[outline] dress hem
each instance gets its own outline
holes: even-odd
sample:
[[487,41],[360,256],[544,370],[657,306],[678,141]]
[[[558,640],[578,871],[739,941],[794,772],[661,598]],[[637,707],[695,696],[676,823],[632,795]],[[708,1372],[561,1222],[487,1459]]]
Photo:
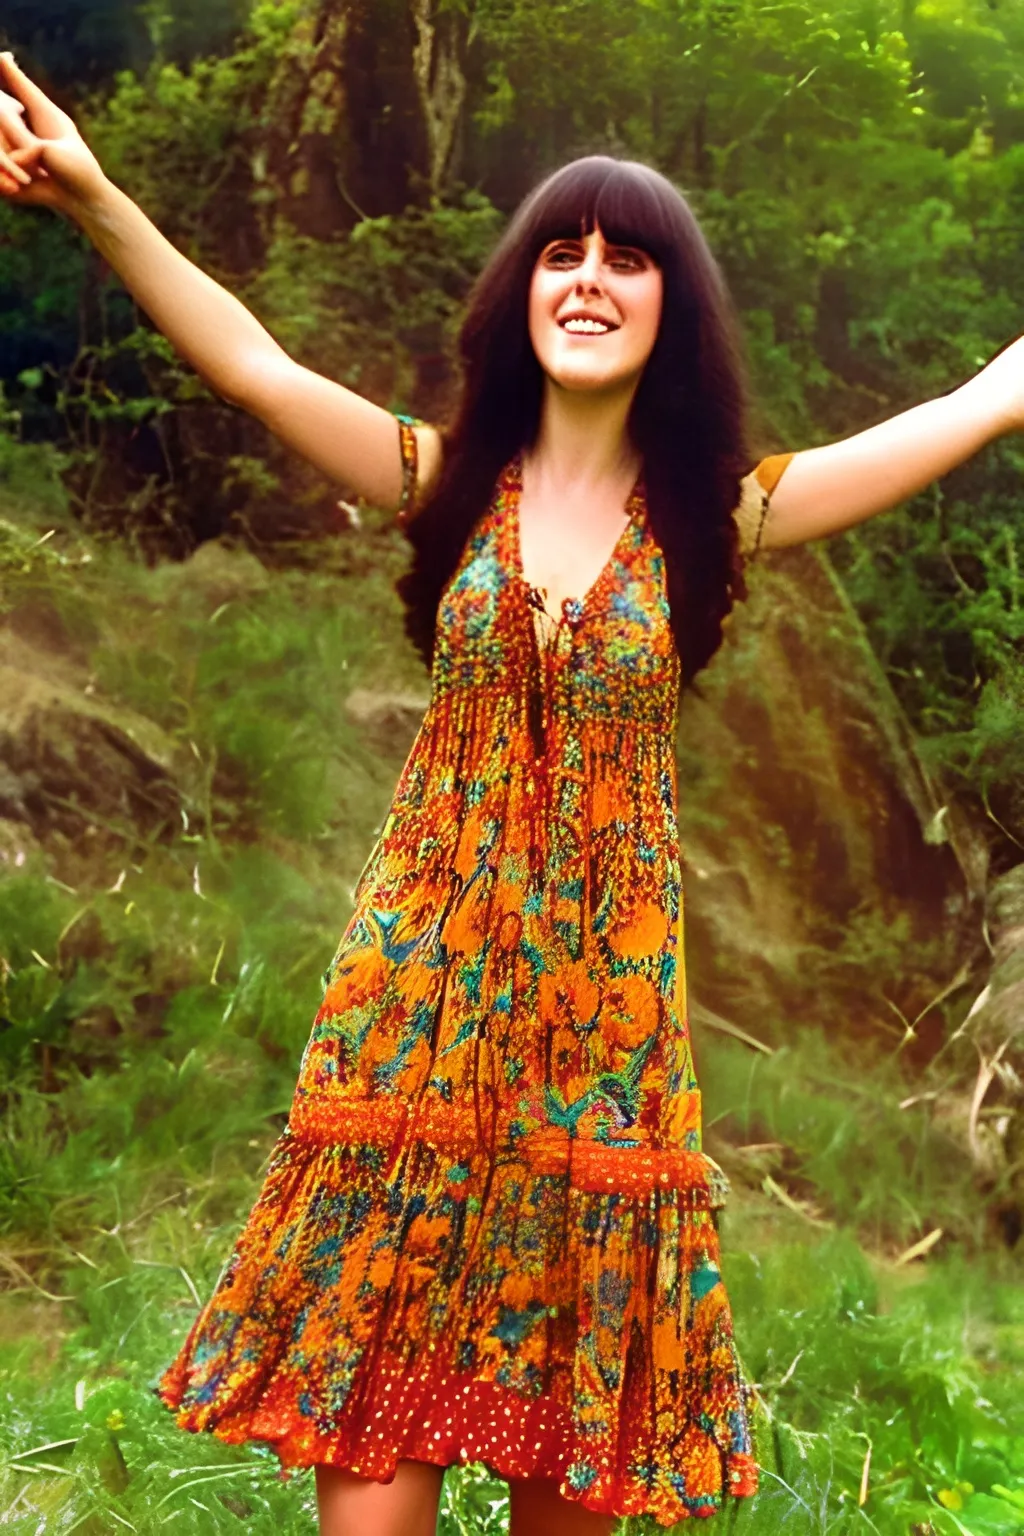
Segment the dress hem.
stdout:
[[[317,1445],[310,1444],[308,1425],[294,1426],[282,1418],[275,1423],[267,1422],[272,1416],[259,1408],[208,1422],[201,1407],[181,1407],[180,1394],[163,1383],[153,1390],[160,1401],[172,1412],[180,1429],[195,1433],[209,1433],[224,1444],[263,1444],[277,1456],[282,1480],[317,1466],[331,1466],[386,1486],[393,1482],[399,1461],[410,1460],[441,1467],[481,1465],[500,1480],[530,1479],[554,1482],[563,1498],[593,1513],[611,1515],[617,1519],[644,1516],[667,1528],[687,1518],[708,1518],[721,1512],[729,1501],[753,1497],[758,1490],[759,1465],[755,1457],[738,1451],[723,1458],[721,1488],[698,1496],[682,1494],[652,1496],[641,1491],[591,1496],[585,1487],[573,1487],[572,1468],[557,1467],[549,1444],[536,1446],[536,1465],[526,1468],[513,1450],[497,1445],[487,1450],[471,1450],[464,1442],[473,1440],[473,1433],[464,1431],[443,1433],[439,1441],[431,1443],[427,1434],[429,1419],[389,1451],[384,1464],[371,1471],[344,1429],[317,1438]],[[534,1406],[506,1392],[501,1395],[528,1410]]]

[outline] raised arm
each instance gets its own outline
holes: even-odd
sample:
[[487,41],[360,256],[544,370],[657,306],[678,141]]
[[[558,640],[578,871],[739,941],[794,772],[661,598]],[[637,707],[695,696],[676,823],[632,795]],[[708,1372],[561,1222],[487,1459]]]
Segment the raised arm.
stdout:
[[[349,389],[298,364],[280,346],[254,315],[237,299],[178,251],[122,191],[109,181],[72,122],[5,54],[0,61],[0,192],[10,203],[50,207],[76,221],[153,322],[217,395],[257,416],[287,445],[332,478],[381,507],[397,508],[403,486],[397,422],[388,412]],[[417,428],[421,492],[439,468],[440,442],[432,428]]]
[[836,533],[904,501],[1002,435],[1024,428],[1024,340],[1021,336],[972,379],[949,394],[924,403],[842,441],[795,453],[774,491],[761,542],[763,548],[785,546]]

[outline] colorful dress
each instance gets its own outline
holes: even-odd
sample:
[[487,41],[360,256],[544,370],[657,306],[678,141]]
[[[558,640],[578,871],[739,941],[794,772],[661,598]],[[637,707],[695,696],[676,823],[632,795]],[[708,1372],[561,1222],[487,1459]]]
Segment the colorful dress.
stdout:
[[[717,1218],[728,1184],[701,1146],[701,1104],[686,1015],[674,741],[680,677],[666,601],[663,556],[650,530],[640,483],[629,500],[629,520],[596,583],[548,624],[522,574],[518,532],[519,463],[506,468],[440,600],[429,707],[355,894],[354,912],[324,978],[325,992],[304,1054],[288,1126],[275,1147],[262,1191],[212,1296],[159,1388],[181,1425],[232,1441],[269,1441],[286,1467],[328,1463],[389,1482],[401,1457],[443,1464],[481,1460],[500,1476],[555,1478],[563,1495],[598,1513],[651,1515],[662,1525],[716,1512],[725,1497],[754,1494],[758,1473],[719,1256]],[[784,455],[748,476],[738,514],[744,548],[754,549]],[[407,486],[415,481],[415,437],[400,424]]]

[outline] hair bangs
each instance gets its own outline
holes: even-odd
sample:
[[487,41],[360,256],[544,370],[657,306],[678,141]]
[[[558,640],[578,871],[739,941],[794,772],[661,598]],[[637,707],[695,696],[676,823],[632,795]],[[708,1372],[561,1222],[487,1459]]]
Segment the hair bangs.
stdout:
[[663,267],[679,247],[686,211],[684,200],[666,179],[640,163],[596,155],[575,161],[543,182],[525,209],[530,253],[533,259],[551,242],[588,235],[598,226],[608,243],[642,249]]

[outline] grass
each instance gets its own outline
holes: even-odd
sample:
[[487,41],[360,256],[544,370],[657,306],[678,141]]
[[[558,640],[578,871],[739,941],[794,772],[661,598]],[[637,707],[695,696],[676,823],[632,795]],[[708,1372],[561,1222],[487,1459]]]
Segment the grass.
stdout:
[[[350,911],[350,892],[386,806],[407,742],[369,740],[344,711],[354,685],[423,689],[387,586],[400,553],[391,533],[371,524],[364,547],[327,546],[303,568],[267,573],[241,555],[148,571],[64,528],[40,543],[40,529],[14,517],[0,524],[1,603],[13,632],[28,634],[43,614],[57,663],[90,679],[98,700],[159,732],[180,798],[176,813],[143,828],[129,816],[96,832],[94,865],[70,883],[38,852],[0,864],[0,1094],[5,1108],[0,1155],[0,1525],[16,1533],[310,1533],[316,1528],[311,1476],[281,1480],[271,1454],[181,1433],[151,1391],[223,1263],[284,1120],[326,964]],[[724,1262],[742,1358],[758,1390],[757,1437],[764,1474],[760,1496],[724,1517],[731,1531],[809,1536],[1009,1536],[1024,1532],[1024,1306],[1019,1260],[997,1243],[965,1157],[919,1095],[974,1078],[971,1057],[947,1050],[930,1073],[871,1043],[828,1035],[811,1020],[799,1032],[780,1020],[770,1057],[708,1032],[696,1037],[710,1149],[728,1161],[735,1189],[723,1223]],[[446,1475],[442,1536],[490,1536],[507,1528],[505,1489],[478,1466]],[[944,1235],[923,1261],[898,1265],[899,1253],[936,1228]],[[857,972],[854,953],[844,959],[844,987]],[[632,1519],[623,1536],[657,1529]]]

